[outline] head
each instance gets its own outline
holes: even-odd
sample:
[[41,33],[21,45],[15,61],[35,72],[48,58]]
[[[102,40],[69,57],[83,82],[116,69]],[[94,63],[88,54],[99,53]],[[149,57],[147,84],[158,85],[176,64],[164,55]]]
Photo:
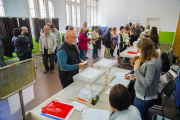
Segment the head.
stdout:
[[123,26],[120,27],[120,32],[123,33],[125,31],[125,27]]
[[150,25],[148,25],[147,24],[146,29],[150,29]]
[[97,32],[99,29],[99,27],[97,26],[94,27],[95,32]]
[[46,23],[47,23],[51,24],[51,20],[52,19],[48,18],[46,19]]
[[73,26],[69,26],[68,30],[72,30],[73,32],[74,28]]
[[135,26],[140,27],[140,23],[136,23],[138,24]]
[[110,27],[108,28],[108,32],[112,33],[110,32],[112,32],[112,28]]
[[134,30],[130,30],[130,35],[136,35],[136,32]]
[[131,28],[132,24],[132,23],[130,22],[129,24]]
[[110,92],[109,99],[110,105],[113,111],[116,110],[120,111],[127,110],[131,104],[130,95],[127,89],[124,85],[120,84],[116,84],[116,85],[112,87]]
[[87,22],[84,22],[83,27],[86,28],[87,26]]
[[136,28],[136,25],[134,24],[133,23],[132,28]]
[[50,28],[53,33],[55,31],[55,27],[54,24],[52,24],[51,23]]
[[69,25],[68,24],[65,28],[66,32],[69,28]]
[[50,27],[47,25],[44,26],[44,31],[46,35],[48,35],[50,31]]
[[18,36],[23,34],[22,29],[20,28],[14,28],[13,33],[13,35],[17,37]]
[[132,58],[130,62],[130,65],[134,66],[135,65],[135,61],[140,58],[140,56],[136,56]]
[[126,26],[125,31],[126,34],[129,33],[130,29],[131,28],[127,27]]
[[140,31],[143,32],[144,32],[144,27],[140,27]]
[[85,33],[85,29],[86,28],[82,27],[80,28],[80,32],[84,34]]
[[117,27],[113,27],[113,32],[115,35],[117,31]]
[[68,44],[73,45],[76,43],[76,33],[75,35],[74,31],[70,30],[67,30],[65,35],[65,39]]
[[128,24],[126,24],[126,27],[130,27],[130,25]]
[[22,27],[21,27],[23,34],[28,34],[28,28],[24,26]]
[[147,60],[151,60],[153,58],[158,58],[159,56],[159,55],[156,51],[153,43],[152,40],[151,40],[147,38],[142,38],[142,39],[138,41],[137,45],[137,49],[141,55],[140,58],[140,62],[143,63]]

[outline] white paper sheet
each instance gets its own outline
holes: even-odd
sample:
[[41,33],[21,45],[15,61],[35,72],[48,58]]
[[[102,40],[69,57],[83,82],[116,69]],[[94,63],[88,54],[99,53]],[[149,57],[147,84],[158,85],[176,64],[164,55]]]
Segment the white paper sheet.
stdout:
[[109,111],[108,110],[104,110],[96,109],[88,108],[86,112],[83,120],[108,120],[109,118]]
[[116,72],[116,77],[109,85],[109,86],[113,86],[112,87],[117,84],[123,84],[126,88],[130,82],[131,81],[127,80],[124,78],[126,73],[124,73]]
[[112,89],[108,89],[105,93],[107,95],[109,95],[111,90]]
[[93,69],[90,69],[86,71],[80,74],[80,75],[91,79],[97,75],[101,73],[101,71]]
[[79,102],[75,101],[71,103],[71,105],[73,105],[76,110],[81,111],[87,106]]
[[[13,95],[8,98],[9,105],[11,113],[11,115],[18,111],[21,107],[19,95],[19,93],[17,93]],[[24,105],[25,105],[30,102],[30,101],[34,99],[34,94],[33,85],[29,86],[28,88],[26,88],[23,90],[22,90]]]
[[100,65],[107,66],[113,63],[113,61],[104,59],[105,60],[101,60],[100,62],[97,63]]
[[175,72],[171,70],[169,70],[169,71],[174,78],[177,76]]

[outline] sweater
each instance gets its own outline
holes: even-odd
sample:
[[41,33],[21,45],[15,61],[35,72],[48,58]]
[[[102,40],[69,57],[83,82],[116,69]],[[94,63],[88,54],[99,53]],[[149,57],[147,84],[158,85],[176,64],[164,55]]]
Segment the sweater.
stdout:
[[78,45],[78,49],[83,50],[84,50],[88,49],[87,44],[88,41],[89,43],[90,39],[91,38],[86,38],[86,36],[82,33],[80,32],[78,37],[79,41]]
[[54,34],[56,39],[57,45],[58,48],[60,46],[61,36],[59,31],[55,28],[55,29],[54,33],[53,31],[50,32]]
[[92,33],[92,44],[96,44],[96,41],[99,40],[99,33],[94,31]]
[[161,68],[162,64],[161,58],[154,58],[152,59],[148,61],[147,61],[141,65],[139,69],[135,71],[135,74],[137,77],[135,84],[135,89],[136,93],[137,93],[143,97],[145,97],[145,96],[149,98],[154,96],[158,95],[158,89],[160,76],[161,72]]

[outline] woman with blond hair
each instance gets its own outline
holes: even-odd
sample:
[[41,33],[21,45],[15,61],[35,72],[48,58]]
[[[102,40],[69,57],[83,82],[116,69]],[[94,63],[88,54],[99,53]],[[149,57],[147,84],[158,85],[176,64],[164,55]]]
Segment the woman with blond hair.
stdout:
[[147,25],[145,31],[144,30],[145,36],[146,37],[148,37],[150,32],[150,25]]
[[146,38],[142,38],[137,44],[137,49],[141,55],[139,59],[135,61],[134,70],[136,80],[135,85],[135,90],[136,96],[134,100],[134,105],[140,112],[142,119],[143,120],[148,120],[149,118],[149,105],[153,99],[157,99],[158,97],[158,89],[162,63],[161,58],[159,58],[159,54],[158,53],[155,49],[153,42],[150,39]]
[[113,27],[113,30],[111,34],[112,41],[110,53],[112,58],[116,57],[113,55],[115,47],[117,46],[118,49],[118,45],[117,32],[116,34],[117,30],[117,27]]

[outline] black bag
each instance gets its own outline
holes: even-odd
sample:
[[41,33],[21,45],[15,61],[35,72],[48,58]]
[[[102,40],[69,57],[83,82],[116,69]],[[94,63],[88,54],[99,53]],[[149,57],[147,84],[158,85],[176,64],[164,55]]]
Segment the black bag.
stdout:
[[95,41],[95,42],[98,47],[101,43],[100,38],[99,40]]

